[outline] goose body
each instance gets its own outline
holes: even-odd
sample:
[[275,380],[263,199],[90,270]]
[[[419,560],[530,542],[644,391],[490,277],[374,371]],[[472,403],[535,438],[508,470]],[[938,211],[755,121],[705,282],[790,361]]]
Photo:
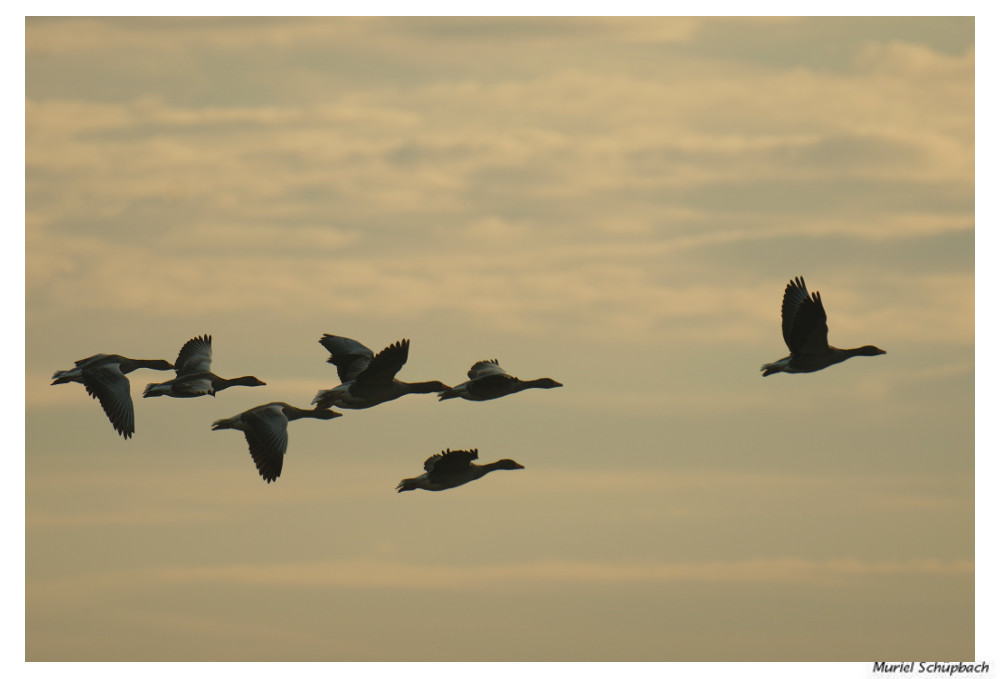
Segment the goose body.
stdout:
[[438,381],[410,383],[397,380],[396,375],[408,359],[409,339],[404,339],[390,345],[375,355],[370,349],[353,339],[325,334],[318,342],[331,353],[328,362],[335,365],[342,383],[335,388],[319,391],[312,403],[321,408],[337,407],[349,409],[365,409],[410,394],[421,394],[445,391],[450,387]]
[[871,345],[848,349],[842,349],[828,345],[827,316],[818,292],[809,293],[802,277],[796,277],[787,284],[781,308],[783,337],[791,355],[774,362],[765,364],[760,368],[764,377],[778,372],[797,373],[814,372],[856,356],[869,356],[882,355],[888,352]]
[[154,359],[133,359],[115,354],[98,354],[76,361],[74,368],[64,371],[55,371],[51,385],[78,382],[84,385],[88,394],[98,400],[114,428],[120,435],[127,439],[134,435],[134,410],[130,390],[130,382],[125,375],[137,369],[143,368],[159,370],[169,370],[174,367],[166,360]]
[[500,469],[512,470],[525,468],[511,459],[502,459],[491,463],[479,465],[472,461],[478,459],[478,449],[452,451],[448,449],[427,459],[424,464],[425,473],[417,477],[404,479],[398,483],[397,492],[421,489],[432,491],[440,491],[456,487],[480,478],[490,472]]
[[342,414],[326,409],[301,409],[283,402],[273,402],[249,409],[232,417],[215,421],[211,426],[211,430],[232,429],[243,431],[248,444],[250,453],[261,477],[268,483],[276,480],[280,475],[288,442],[287,426],[289,421],[303,418],[332,419]]
[[185,398],[211,395],[233,386],[262,386],[267,384],[252,375],[229,379],[220,377],[210,371],[212,356],[212,338],[208,335],[192,338],[182,346],[174,366],[177,375],[174,379],[161,383],[147,384],[143,397],[167,396]]
[[460,384],[439,394],[439,400],[455,398],[461,398],[472,401],[480,401],[491,400],[532,388],[543,388],[547,389],[564,386],[551,378],[542,378],[531,380],[522,380],[509,374],[499,366],[497,359],[476,362],[468,372],[469,381]]

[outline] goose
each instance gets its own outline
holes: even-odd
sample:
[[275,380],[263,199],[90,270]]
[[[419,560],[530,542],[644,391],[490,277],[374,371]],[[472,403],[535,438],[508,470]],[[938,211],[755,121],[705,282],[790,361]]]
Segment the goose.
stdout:
[[233,386],[264,386],[266,383],[253,376],[246,376],[229,379],[219,377],[210,371],[212,356],[212,339],[210,335],[192,338],[184,344],[179,353],[174,368],[178,376],[166,382],[147,384],[142,397],[154,397],[163,395],[182,398],[209,395],[215,396],[215,393]]
[[301,409],[283,402],[273,402],[257,406],[231,417],[215,421],[211,426],[211,430],[236,429],[244,432],[249,448],[250,453],[261,477],[269,484],[280,476],[288,441],[287,422],[301,418],[334,419],[342,414],[326,409]]
[[819,292],[809,293],[802,277],[796,277],[787,284],[784,294],[781,311],[783,336],[791,355],[774,362],[765,364],[760,368],[764,377],[778,372],[797,373],[814,372],[856,356],[874,356],[888,353],[877,347],[870,345],[849,349],[841,349],[829,345],[827,339],[828,331],[827,318]]
[[410,342],[407,338],[391,344],[376,355],[368,348],[355,340],[326,333],[318,342],[332,354],[326,361],[336,366],[342,384],[332,389],[320,390],[311,402],[321,408],[338,407],[350,409],[365,409],[407,394],[423,394],[449,390],[448,386],[439,381],[430,381],[410,383],[400,381],[394,377],[407,361]]
[[407,478],[400,481],[396,490],[400,492],[422,489],[432,491],[439,491],[456,487],[480,478],[490,472],[500,469],[508,470],[523,469],[523,466],[511,459],[502,459],[491,463],[479,465],[472,462],[478,458],[478,449],[452,451],[448,449],[427,459],[424,464],[425,473],[415,478]]
[[103,409],[116,431],[127,440],[134,434],[134,410],[130,390],[130,382],[125,375],[137,369],[171,370],[174,366],[165,360],[155,359],[134,359],[115,354],[97,354],[90,357],[76,361],[74,368],[64,371],[56,371],[53,375],[52,385],[74,382],[82,383],[91,397],[98,399]]
[[484,401],[498,398],[532,388],[542,388],[547,389],[564,386],[551,378],[542,378],[531,380],[522,380],[510,375],[500,367],[497,359],[476,362],[467,373],[470,380],[439,394],[439,400],[455,398],[461,398],[472,401]]

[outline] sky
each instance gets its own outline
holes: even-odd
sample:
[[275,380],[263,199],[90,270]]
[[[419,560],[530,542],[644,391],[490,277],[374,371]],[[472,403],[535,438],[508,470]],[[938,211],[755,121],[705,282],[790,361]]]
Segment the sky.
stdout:
[[[971,18],[28,18],[25,31],[25,656],[27,660],[594,661],[772,661],[971,660],[975,656],[974,23]],[[282,476],[269,486],[258,477],[241,432],[209,430],[213,421],[274,400],[301,406],[340,381],[318,341],[324,332],[351,337],[376,351],[404,337],[412,343],[400,380],[461,383],[473,362],[493,358],[520,378],[552,377],[566,386],[479,403],[415,395],[328,421],[293,421]],[[80,384],[50,386],[51,374],[97,352],[173,361],[185,340],[212,334],[215,372],[226,377],[254,374],[268,384],[196,399],[141,399],[142,386],[170,375],[142,369],[131,374],[137,433],[123,440]],[[799,275],[823,297],[834,346],[878,345],[887,355],[856,358],[815,374],[760,376],[759,365],[788,355],[780,333],[780,299],[788,279]],[[444,448],[478,448],[481,462],[511,457],[524,465],[449,491],[396,494],[394,485]]]

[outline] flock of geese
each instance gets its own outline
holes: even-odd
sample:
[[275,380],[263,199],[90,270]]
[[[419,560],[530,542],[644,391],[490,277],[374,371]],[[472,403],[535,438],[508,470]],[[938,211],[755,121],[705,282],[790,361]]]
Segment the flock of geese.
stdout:
[[[563,385],[552,379],[520,380],[503,370],[496,359],[477,362],[468,373],[469,380],[453,388],[439,381],[405,382],[395,378],[408,359],[409,340],[400,340],[376,354],[355,339],[325,334],[319,342],[330,354],[328,361],[336,366],[342,384],[332,389],[318,391],[310,410],[281,402],[267,403],[212,423],[211,430],[234,429],[244,432],[251,456],[261,477],[269,484],[280,476],[288,443],[287,422],[303,418],[332,419],[343,415],[330,408],[365,409],[410,394],[438,393],[440,400],[459,398],[476,401],[491,400],[532,388],[555,388]],[[91,396],[99,401],[116,431],[128,440],[134,433],[134,411],[127,374],[137,369],[174,370],[177,376],[165,382],[147,384],[143,397],[166,396],[188,398],[211,395],[233,386],[265,386],[265,382],[254,376],[223,378],[211,372],[212,338],[206,335],[191,339],[183,345],[174,364],[160,359],[134,359],[115,354],[99,354],[77,361],[73,369],[54,373],[52,385],[80,381]],[[417,477],[403,479],[396,488],[400,492],[417,489],[442,490],[464,484],[497,469],[524,469],[518,462],[506,459],[487,464],[475,464],[479,450],[448,450],[427,459],[424,465],[425,473]]]
[[[336,366],[341,385],[316,393],[311,409],[299,408],[283,402],[270,402],[212,423],[211,430],[232,429],[243,431],[253,460],[262,479],[269,483],[279,478],[288,441],[287,422],[303,418],[332,419],[343,415],[331,408],[365,409],[411,394],[437,393],[439,400],[458,398],[473,401],[493,400],[532,388],[556,388],[564,385],[550,378],[520,380],[503,370],[496,359],[476,362],[468,372],[468,381],[451,388],[440,381],[404,382],[395,377],[408,359],[409,339],[400,340],[376,354],[355,339],[327,334],[318,341],[330,354],[327,361]],[[177,376],[165,382],[148,384],[142,396],[188,398],[211,395],[233,386],[265,386],[265,382],[253,376],[225,379],[211,372],[212,350],[211,335],[194,337],[183,345],[174,364],[160,359],[134,359],[115,354],[99,354],[76,361],[74,369],[54,372],[52,385],[79,381],[93,398],[98,400],[115,430],[127,440],[134,434],[134,411],[127,374],[137,369],[174,370]],[[856,356],[885,355],[885,350],[869,345],[845,350],[828,345],[826,314],[818,292],[809,293],[802,277],[795,277],[786,286],[781,309],[783,338],[791,354],[761,367],[762,375],[814,372]],[[524,469],[522,465],[509,458],[486,464],[477,464],[478,450],[446,450],[425,460],[423,474],[399,481],[397,492],[421,489],[437,492],[467,483],[497,469]]]

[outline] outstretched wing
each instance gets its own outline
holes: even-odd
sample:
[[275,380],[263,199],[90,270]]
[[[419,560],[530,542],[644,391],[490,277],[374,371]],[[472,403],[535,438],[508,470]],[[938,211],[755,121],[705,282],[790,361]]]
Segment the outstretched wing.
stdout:
[[206,335],[201,337],[196,337],[186,342],[181,349],[174,365],[174,369],[178,375],[183,375],[210,371],[212,356],[211,336]]
[[819,293],[815,292],[810,296],[802,277],[796,277],[787,284],[782,303],[782,330],[785,342],[792,353],[824,353],[829,347],[827,338],[828,334],[827,317]]
[[374,357],[373,353],[370,349],[353,339],[328,334],[324,335],[318,342],[332,355],[326,361],[336,366],[341,382],[348,382],[354,379],[367,368]]
[[126,439],[130,438],[134,432],[134,411],[131,397],[129,380],[121,373],[119,365],[114,362],[108,362],[94,368],[83,370],[82,380],[88,394],[99,401],[103,409],[116,431]]
[[287,420],[280,405],[269,405],[246,412],[243,418],[246,426],[244,431],[251,455],[261,477],[269,483],[277,479],[281,472],[288,441],[287,430]]

